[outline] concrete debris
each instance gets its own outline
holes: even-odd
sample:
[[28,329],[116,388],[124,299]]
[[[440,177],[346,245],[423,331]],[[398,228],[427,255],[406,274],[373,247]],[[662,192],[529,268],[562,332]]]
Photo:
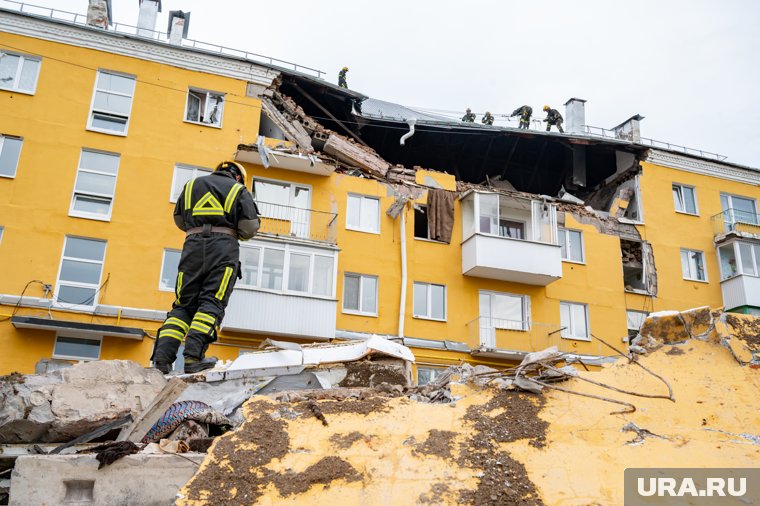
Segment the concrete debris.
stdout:
[[333,133],[328,138],[324,146],[324,151],[329,154],[335,157],[342,162],[361,169],[378,178],[385,179],[391,166],[375,152],[369,148],[350,142],[344,137]]
[[88,362],[42,375],[23,375],[19,381],[0,381],[0,443],[66,442],[125,416],[129,414],[136,415],[146,407],[167,382],[161,373],[154,369],[146,369],[131,361],[115,360]]
[[650,431],[646,429],[639,428],[634,422],[629,422],[621,428],[621,432],[635,432],[636,434],[635,438],[625,444],[631,446],[636,446],[644,443],[644,440],[649,437],[654,437],[664,439],[669,439],[665,437],[655,434]]

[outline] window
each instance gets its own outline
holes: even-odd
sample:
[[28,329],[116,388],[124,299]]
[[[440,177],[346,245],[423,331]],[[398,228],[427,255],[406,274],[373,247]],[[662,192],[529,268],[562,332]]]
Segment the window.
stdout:
[[620,240],[623,271],[624,290],[628,291],[648,293],[650,288],[648,276],[649,272],[649,266],[647,260],[650,249],[647,243],[622,239]]
[[479,291],[479,301],[480,323],[481,327],[508,330],[528,330],[529,326],[529,317],[530,313],[529,304],[529,298],[526,296],[484,291]]
[[0,89],[17,91],[29,94],[34,94],[36,87],[41,62],[39,58],[32,57],[16,54],[11,54],[0,50]]
[[95,88],[88,125],[88,129],[111,134],[126,135],[128,126],[135,86],[136,78],[105,71],[98,71]]
[[55,300],[59,303],[87,306],[94,306],[99,289],[106,246],[106,241],[73,237],[66,237],[58,278]]
[[560,302],[560,315],[562,331],[560,335],[564,338],[585,340],[589,340],[589,331],[587,309],[587,305],[583,304],[567,302]]
[[19,158],[23,140],[20,138],[5,136],[0,135],[0,177],[7,177],[12,178],[16,175]]
[[344,278],[343,305],[343,312],[348,313],[376,316],[378,313],[377,309],[378,287],[378,278],[375,276],[347,273],[345,273]]
[[692,187],[674,183],[672,186],[675,210],[679,212],[696,215],[698,215],[695,189]]
[[760,244],[754,244],[738,241],[720,246],[718,250],[719,254],[721,277],[721,281],[737,275],[741,275],[760,276]]
[[724,219],[726,223],[727,232],[735,229],[735,223],[750,224],[756,225],[760,224],[760,220],[756,211],[755,200],[749,198],[726,194],[721,194],[720,198]]
[[415,282],[413,288],[413,317],[437,320],[446,321],[446,287],[443,285]]
[[526,223],[531,220],[531,204],[495,194],[479,194],[479,210],[478,229],[480,233],[491,234],[509,238],[522,240],[526,239]]
[[422,239],[430,239],[429,233],[427,213],[427,206],[419,205],[414,205],[414,237]]
[[379,199],[360,195],[348,194],[346,218],[346,228],[352,230],[374,233],[379,233]]
[[100,355],[102,340],[98,338],[87,338],[71,337],[58,335],[54,345],[53,358],[59,359],[80,360],[98,360]]
[[191,179],[207,175],[213,172],[211,169],[178,164],[175,165],[170,196],[170,202],[176,203],[186,183]]
[[182,251],[170,249],[164,249],[163,256],[160,280],[159,289],[166,291],[174,291],[176,287],[176,280],[178,273],[178,266]]
[[289,245],[278,246],[245,244],[241,249],[242,278],[238,284],[242,286],[288,292],[292,292],[325,297],[333,297],[334,265],[335,267],[334,254],[325,250]]
[[111,154],[86,150],[82,150],[69,213],[73,216],[105,220],[110,220],[115,186],[120,158],[118,154]]
[[417,366],[417,385],[421,386],[429,383],[439,377],[446,369],[441,367],[433,367]]
[[649,313],[642,311],[628,310],[626,311],[627,323],[628,335],[629,339],[635,337],[639,332],[639,331]]
[[689,280],[706,281],[707,279],[704,267],[704,256],[703,252],[694,250],[680,249],[683,278]]
[[2,242],[4,230],[4,227],[2,226],[0,226],[0,245]]
[[262,217],[268,219],[262,223],[262,232],[279,235],[288,235],[306,238],[310,237],[310,201],[311,189],[307,186],[269,180],[254,179],[253,184],[255,198]]
[[185,116],[185,121],[221,128],[224,105],[224,94],[191,88],[188,93]]
[[574,262],[583,263],[584,261],[583,237],[581,231],[559,228],[559,243],[561,247],[561,256],[563,260]]

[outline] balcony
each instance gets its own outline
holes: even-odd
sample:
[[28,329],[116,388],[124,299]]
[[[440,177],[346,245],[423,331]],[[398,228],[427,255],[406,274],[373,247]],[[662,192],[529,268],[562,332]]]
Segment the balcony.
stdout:
[[716,243],[723,242],[728,236],[734,236],[760,240],[760,217],[757,213],[739,209],[729,208],[718,214],[711,217],[714,237]]
[[335,244],[337,239],[336,213],[332,213],[266,202],[257,201],[257,205],[260,212],[261,219],[260,236],[284,239],[296,239],[319,242],[330,244]]
[[522,353],[539,351],[555,345],[561,352],[600,355],[605,354],[599,341],[588,341],[567,339],[560,336],[565,327],[551,324],[484,317],[479,317],[466,324],[468,344],[478,343],[481,351],[495,351],[503,353],[516,352]]
[[733,238],[729,238],[718,247],[718,254],[721,278],[721,287],[724,307],[729,310],[745,306],[751,306],[760,308],[760,241],[748,240],[737,240]]
[[[324,161],[315,155],[303,155],[296,153],[291,153],[280,150],[267,149],[256,145],[246,146],[241,145],[236,153],[235,157],[235,161],[270,167],[284,169],[315,175],[324,176],[330,176],[335,170],[335,165]],[[262,158],[262,151],[265,151],[265,159]]]
[[561,251],[557,241],[556,206],[544,201],[486,192],[470,191],[462,197],[463,232],[462,255],[462,271],[463,275],[534,285],[545,286],[562,277]]

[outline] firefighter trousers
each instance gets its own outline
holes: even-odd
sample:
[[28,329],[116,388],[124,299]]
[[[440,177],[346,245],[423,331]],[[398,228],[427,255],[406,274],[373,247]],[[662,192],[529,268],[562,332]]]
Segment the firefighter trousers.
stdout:
[[225,309],[236,281],[239,267],[239,244],[236,238],[225,234],[209,233],[191,235],[186,238],[179,263],[175,292],[176,298],[172,308],[160,329],[151,359],[154,363],[158,362],[170,364],[174,362],[181,343],[185,341],[184,358],[199,360],[205,356],[205,352],[209,345],[216,340],[217,328],[224,316]]

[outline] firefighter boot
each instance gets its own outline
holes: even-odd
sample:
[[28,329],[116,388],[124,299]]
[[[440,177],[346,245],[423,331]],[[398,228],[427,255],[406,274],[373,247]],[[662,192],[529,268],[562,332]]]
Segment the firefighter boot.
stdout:
[[184,372],[187,374],[197,373],[214,367],[218,359],[215,357],[206,357],[199,360],[185,357],[185,361]]
[[158,369],[161,373],[165,375],[170,374],[171,370],[172,369],[171,364],[163,362],[155,362],[153,366],[154,368]]

